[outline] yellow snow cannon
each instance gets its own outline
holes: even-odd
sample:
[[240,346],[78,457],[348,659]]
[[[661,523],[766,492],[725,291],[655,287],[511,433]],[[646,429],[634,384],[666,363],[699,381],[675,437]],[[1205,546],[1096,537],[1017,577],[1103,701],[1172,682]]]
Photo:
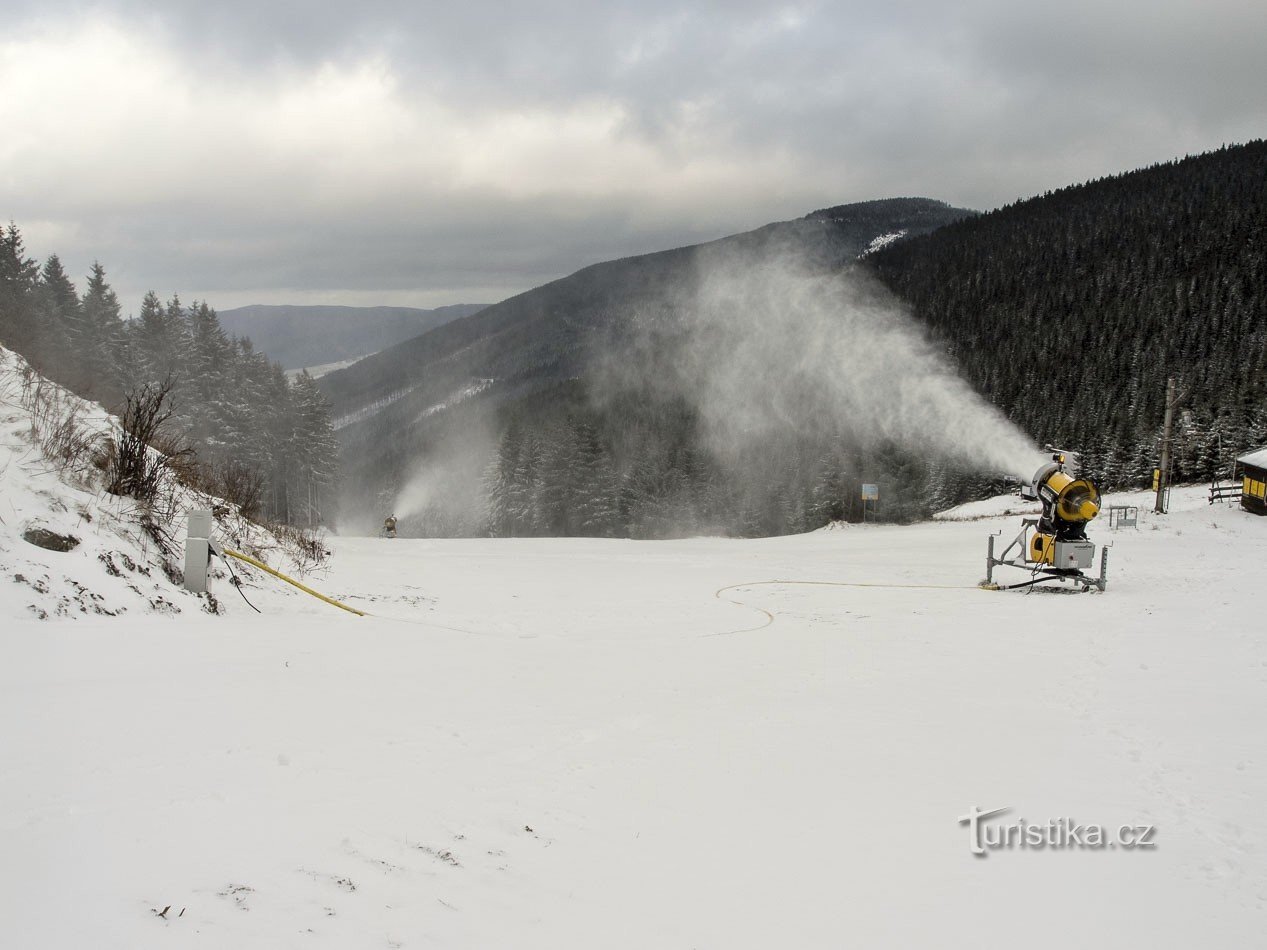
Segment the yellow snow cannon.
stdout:
[[[1100,493],[1090,479],[1076,476],[1064,470],[1069,453],[1049,448],[1051,460],[1039,468],[1030,482],[1021,488],[1020,495],[1023,499],[1042,503],[1041,517],[1023,519],[1021,532],[997,558],[994,553],[994,535],[989,538],[986,580],[980,585],[989,589],[1006,589],[1032,586],[1046,581],[1071,582],[1086,591],[1094,587],[1101,591],[1106,589],[1107,549],[1101,548],[1099,577],[1084,573],[1093,565],[1095,546],[1086,536],[1086,526],[1100,511]],[[1028,570],[1032,576],[1027,582],[1000,586],[993,581],[993,570],[995,566],[1011,566]]]

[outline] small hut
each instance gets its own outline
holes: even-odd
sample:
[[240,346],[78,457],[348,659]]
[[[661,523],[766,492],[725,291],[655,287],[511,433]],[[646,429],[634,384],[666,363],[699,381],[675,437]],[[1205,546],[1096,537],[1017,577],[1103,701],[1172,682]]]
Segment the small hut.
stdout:
[[1267,445],[1237,458],[1237,469],[1242,479],[1241,505],[1245,510],[1261,515],[1267,515]]

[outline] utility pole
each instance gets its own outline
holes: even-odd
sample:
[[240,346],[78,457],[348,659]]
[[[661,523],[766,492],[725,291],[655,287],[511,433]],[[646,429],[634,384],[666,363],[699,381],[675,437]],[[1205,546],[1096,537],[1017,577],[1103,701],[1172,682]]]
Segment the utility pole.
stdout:
[[1170,464],[1173,418],[1177,400],[1175,393],[1175,379],[1169,376],[1167,383],[1166,397],[1160,460],[1156,478],[1156,495],[1154,513],[1166,514],[1166,501]]

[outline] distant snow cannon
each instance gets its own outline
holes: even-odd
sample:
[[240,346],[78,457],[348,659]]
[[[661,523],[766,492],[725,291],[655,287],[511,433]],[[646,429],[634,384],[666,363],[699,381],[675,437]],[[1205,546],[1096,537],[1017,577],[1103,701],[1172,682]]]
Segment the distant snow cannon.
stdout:
[[[1023,519],[1021,531],[997,558],[994,553],[995,535],[989,538],[987,558],[987,578],[980,584],[983,588],[995,590],[1029,587],[1046,581],[1070,582],[1087,591],[1094,587],[1101,591],[1106,590],[1107,548],[1101,548],[1099,577],[1084,573],[1094,562],[1095,546],[1087,537],[1086,526],[1100,512],[1100,494],[1092,481],[1067,472],[1065,468],[1068,452],[1047,447],[1052,459],[1040,467],[1030,482],[1022,486],[1019,493],[1021,498],[1042,503],[1041,517]],[[993,571],[996,566],[1010,566],[1030,571],[1031,580],[1002,586],[994,582]]]

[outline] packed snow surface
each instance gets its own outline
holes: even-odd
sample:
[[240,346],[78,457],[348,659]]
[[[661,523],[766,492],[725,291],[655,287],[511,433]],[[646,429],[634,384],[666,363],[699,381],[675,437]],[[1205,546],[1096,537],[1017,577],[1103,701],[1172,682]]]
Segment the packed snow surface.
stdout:
[[[307,582],[372,614],[360,619],[257,575],[248,588],[257,616],[222,582],[227,614],[88,616],[39,622],[12,596],[0,641],[0,943],[9,947],[1061,947],[1246,947],[1267,930],[1267,743],[1267,633],[1260,604],[1267,521],[1181,488],[1167,517],[1143,512],[1138,531],[1094,526],[1094,540],[1112,543],[1106,594],[981,592],[987,533],[1016,531],[1020,518],[981,510],[970,519],[901,527],[855,527],[781,539],[664,541],[333,539],[332,567]],[[962,817],[972,808],[1011,808],[1010,818],[1156,827],[1154,849],[999,850],[975,858]]]

